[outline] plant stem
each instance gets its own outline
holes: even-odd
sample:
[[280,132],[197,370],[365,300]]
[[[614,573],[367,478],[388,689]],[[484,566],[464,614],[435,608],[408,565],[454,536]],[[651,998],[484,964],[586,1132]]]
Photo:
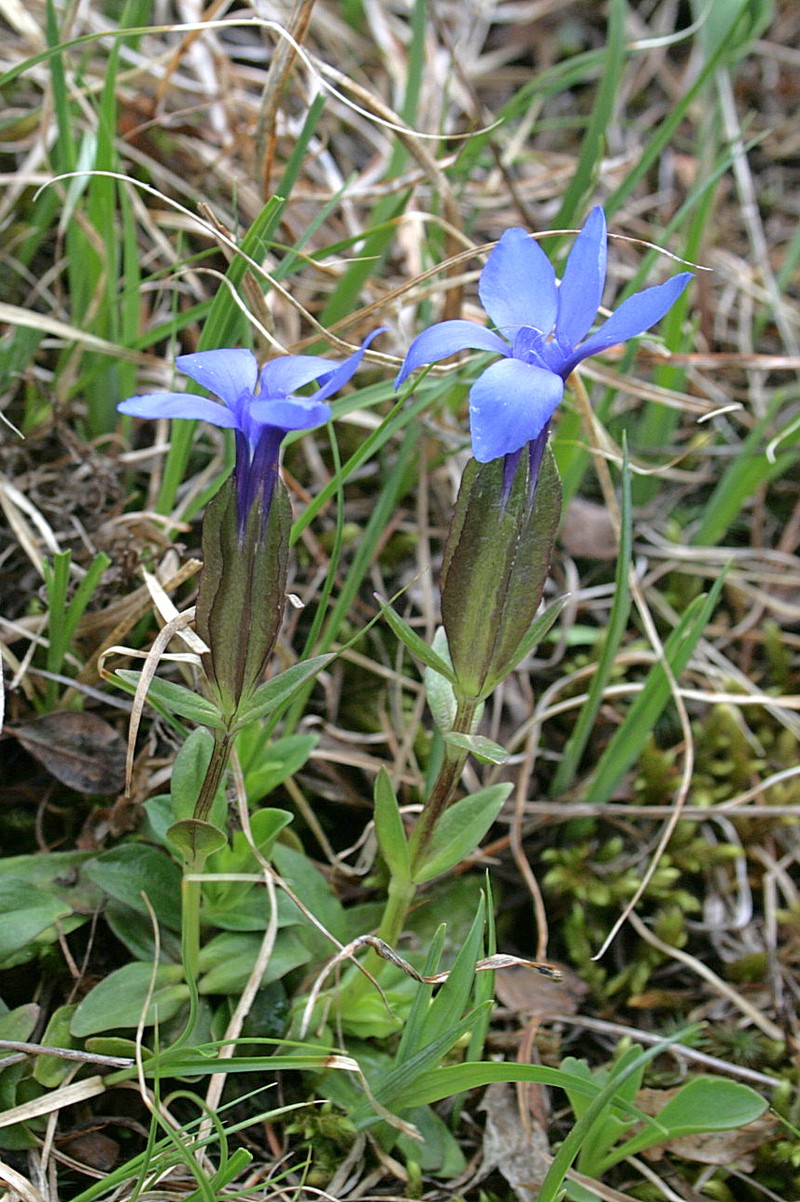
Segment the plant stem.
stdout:
[[[196,802],[193,816],[195,820],[206,821],[229,761],[233,736],[228,730],[214,730],[214,744],[208,768]],[[202,871],[192,866],[189,871]]]
[[[196,844],[191,850],[187,846],[183,846],[184,868],[182,884],[181,947],[184,977],[190,992],[190,1011],[186,1026],[176,1045],[184,1044],[190,1037],[195,1025],[198,1006],[197,980],[199,968],[200,933],[201,883],[197,878],[204,870],[209,849]],[[233,736],[229,731],[215,730],[213,747],[207,770],[194,807],[193,822],[205,824],[230,758]]]
[[[457,790],[468,752],[446,744],[445,757],[427,801],[410,837],[411,876],[408,880],[390,879],[387,900],[377,933],[378,937],[394,949],[400,938],[416,892],[415,871],[424,864],[438,821],[451,803]],[[470,700],[459,703],[453,724],[454,733],[472,733],[478,702]],[[370,987],[367,978],[360,972],[350,983],[347,993],[347,999],[350,1004]],[[365,959],[364,966],[373,976],[378,976],[385,961],[371,950]]]
[[[467,751],[446,744],[444,760],[430,795],[410,837],[411,874],[413,880],[416,871],[424,862],[438,821],[452,801],[460,780],[468,755]],[[478,702],[471,700],[460,700],[458,705],[452,728],[453,733],[468,734],[472,732]]]

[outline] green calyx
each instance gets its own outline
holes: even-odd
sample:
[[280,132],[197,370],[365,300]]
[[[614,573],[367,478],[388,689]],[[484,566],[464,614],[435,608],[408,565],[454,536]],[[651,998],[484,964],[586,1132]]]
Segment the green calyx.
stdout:
[[504,478],[505,464],[501,458],[484,464],[471,460],[465,469],[445,550],[442,574],[442,617],[457,683],[456,692],[463,699],[481,700],[487,697],[530,649],[525,641],[541,602],[561,512],[561,484],[550,446],[545,449],[532,497],[530,488],[528,456],[522,454],[509,490]]
[[232,721],[240,707],[246,704],[259,684],[275,644],[282,622],[286,591],[291,510],[288,495],[280,478],[275,481],[266,519],[261,497],[252,505],[242,534],[237,515],[237,492],[234,479],[230,476],[206,509],[202,531],[203,565],[196,610],[196,630],[209,649],[203,662],[212,690],[226,718]]

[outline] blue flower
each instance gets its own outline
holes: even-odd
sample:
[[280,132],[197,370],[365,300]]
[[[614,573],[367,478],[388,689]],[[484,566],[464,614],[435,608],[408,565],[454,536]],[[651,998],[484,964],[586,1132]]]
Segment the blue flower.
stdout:
[[[278,468],[280,444],[289,432],[316,428],[331,419],[332,410],[326,399],[348,382],[357,369],[369,343],[381,330],[374,331],[354,354],[339,365],[319,356],[287,355],[271,360],[260,371],[255,356],[248,349],[222,349],[183,355],[176,359],[177,368],[220,399],[222,403],[188,393],[171,392],[131,397],[116,406],[120,412],[146,419],[173,418],[200,420],[235,431],[237,502],[240,530],[244,529],[249,511],[261,492],[267,512]],[[295,390],[317,380],[321,386],[309,397],[294,395]]]
[[470,422],[474,457],[482,463],[516,453],[543,433],[563,395],[565,380],[582,360],[646,331],[666,314],[693,276],[683,272],[664,283],[633,295],[587,339],[602,298],[606,275],[607,235],[604,211],[596,206],[575,241],[560,283],[543,249],[521,228],[507,229],[491,253],[479,278],[479,297],[497,333],[469,320],[451,320],[433,325],[413,340],[395,384],[398,388],[413,370],[468,348],[493,352],[503,357],[489,366],[472,385],[470,396]]

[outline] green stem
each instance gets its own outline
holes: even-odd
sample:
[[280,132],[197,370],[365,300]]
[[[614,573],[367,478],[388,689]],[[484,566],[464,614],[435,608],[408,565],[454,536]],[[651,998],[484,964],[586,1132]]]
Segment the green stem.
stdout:
[[186,879],[188,872],[202,871],[202,863],[199,867],[187,865],[182,882],[181,947],[184,976],[189,992],[189,1012],[185,1026],[172,1047],[184,1046],[189,1040],[196,1026],[199,1004],[197,981],[199,969],[200,921],[201,885],[199,880]]
[[[445,757],[425,806],[412,832],[409,843],[411,870],[409,879],[390,878],[387,900],[377,933],[378,938],[393,948],[398,944],[416,893],[415,870],[424,864],[437,823],[454,798],[457,791],[468,752],[446,745]],[[478,701],[459,701],[453,725],[454,733],[472,733]],[[346,999],[347,1007],[352,1006],[370,987],[368,978],[360,971],[349,982],[340,995],[340,1004]],[[371,949],[364,960],[364,968],[374,977],[379,976],[385,961]]]
[[[184,871],[182,883],[181,948],[184,977],[189,990],[189,1014],[186,1026],[176,1042],[177,1047],[188,1041],[195,1027],[198,1009],[197,981],[199,970],[201,891],[201,882],[197,877],[204,871],[209,849],[196,844],[183,845]],[[194,807],[193,822],[205,824],[229,761],[234,736],[229,731],[215,731],[211,757]]]
[[[452,801],[459,784],[469,752],[446,745],[444,760],[430,795],[410,837],[411,872],[412,881],[416,871],[425,861],[432,838],[439,820]],[[471,700],[460,700],[458,705],[452,728],[454,734],[472,734],[478,702]]]
[[[229,761],[234,736],[228,730],[214,730],[214,744],[209,764],[206,773],[195,807],[193,816],[196,821],[206,822]],[[191,866],[190,871],[202,871]]]

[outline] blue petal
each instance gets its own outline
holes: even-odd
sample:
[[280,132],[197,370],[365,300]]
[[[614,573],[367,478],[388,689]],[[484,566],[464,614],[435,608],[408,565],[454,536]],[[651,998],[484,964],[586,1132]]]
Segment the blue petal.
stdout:
[[517,227],[506,231],[490,255],[480,276],[479,291],[481,302],[496,328],[511,339],[516,328],[523,325],[532,326],[546,335],[552,331],[558,311],[558,299],[555,272],[546,254],[524,229]]
[[585,338],[593,323],[602,298],[606,275],[607,253],[607,234],[605,217],[602,208],[596,207],[587,219],[570,252],[559,288],[558,313],[556,324],[556,337],[561,348],[569,353]]
[[361,347],[340,365],[332,365],[336,368],[322,383],[321,387],[313,396],[313,400],[320,401],[342,388],[356,372],[367,349],[374,338],[387,329],[387,327],[380,327],[367,336],[362,343]]
[[395,388],[399,388],[410,373],[420,367],[449,357],[462,350],[475,349],[493,352],[506,356],[510,354],[510,346],[496,334],[475,322],[464,320],[451,320],[435,324],[424,331],[412,342],[395,382]]
[[227,405],[233,409],[244,392],[253,393],[259,371],[256,358],[249,350],[240,348],[205,351],[179,356],[176,361],[178,368],[207,390],[217,396]]
[[295,430],[309,430],[324,424],[331,419],[332,410],[328,404],[315,398],[307,398],[288,397],[263,400],[258,399],[249,406],[248,416],[254,424],[261,427],[268,426],[277,428],[287,432]]
[[223,405],[208,399],[187,393],[165,393],[135,396],[117,404],[118,412],[147,419],[172,418],[180,418],[206,421],[217,426],[234,429],[239,426],[235,414]]
[[338,363],[320,356],[300,355],[285,355],[269,361],[261,371],[259,399],[285,397],[307,384],[335,371]]
[[561,377],[543,369],[514,359],[505,359],[490,366],[473,384],[470,395],[470,420],[473,453],[478,462],[487,462],[519,450],[542,432],[563,396],[564,385]]
[[682,293],[693,277],[692,273],[681,273],[664,283],[635,294],[624,301],[599,330],[577,349],[565,364],[564,370],[568,374],[586,357],[607,349],[647,330],[664,316]]

